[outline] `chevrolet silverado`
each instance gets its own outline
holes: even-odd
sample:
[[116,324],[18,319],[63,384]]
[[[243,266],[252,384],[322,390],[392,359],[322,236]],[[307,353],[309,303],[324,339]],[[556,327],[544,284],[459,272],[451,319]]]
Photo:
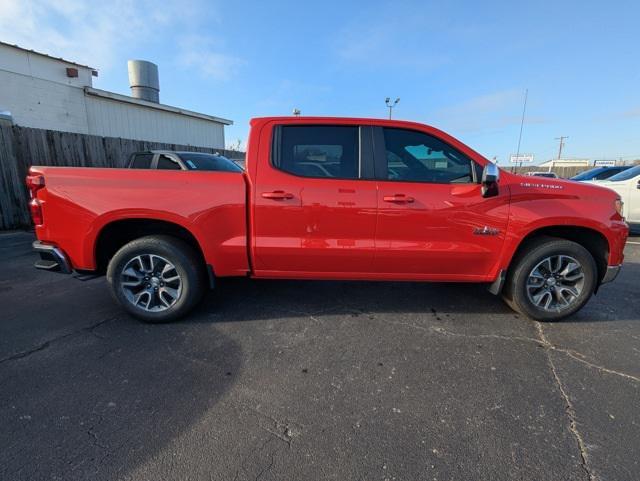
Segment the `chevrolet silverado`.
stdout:
[[38,239],[33,247],[41,256],[35,267],[63,272],[106,274],[113,296],[127,312],[147,322],[167,322],[185,315],[220,277],[245,276],[260,278],[421,281],[486,283],[491,293],[502,296],[511,308],[536,320],[558,320],[581,309],[602,283],[613,280],[621,267],[628,228],[621,214],[622,204],[618,195],[609,189],[564,180],[520,176],[503,171],[474,150],[436,128],[413,122],[354,118],[271,117],[252,119],[245,170],[208,171],[191,170],[31,167],[27,179],[31,213]]

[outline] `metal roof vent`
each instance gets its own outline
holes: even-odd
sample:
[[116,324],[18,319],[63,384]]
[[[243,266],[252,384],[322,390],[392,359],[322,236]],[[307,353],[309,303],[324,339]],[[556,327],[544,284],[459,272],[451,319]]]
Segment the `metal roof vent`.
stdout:
[[157,65],[151,62],[142,60],[128,60],[128,74],[132,97],[156,103],[159,103],[159,78]]

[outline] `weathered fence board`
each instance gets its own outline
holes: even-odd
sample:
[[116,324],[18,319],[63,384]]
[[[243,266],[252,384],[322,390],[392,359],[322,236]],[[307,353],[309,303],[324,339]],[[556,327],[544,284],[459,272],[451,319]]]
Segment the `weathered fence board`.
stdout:
[[163,143],[140,141],[130,139],[114,138],[13,126],[0,126],[0,229],[10,229],[27,227],[31,224],[28,209],[28,194],[23,182],[31,165],[94,167],[124,167],[132,152],[155,149],[207,152],[211,153],[218,152],[231,158],[240,160],[244,159],[244,153],[240,152]]

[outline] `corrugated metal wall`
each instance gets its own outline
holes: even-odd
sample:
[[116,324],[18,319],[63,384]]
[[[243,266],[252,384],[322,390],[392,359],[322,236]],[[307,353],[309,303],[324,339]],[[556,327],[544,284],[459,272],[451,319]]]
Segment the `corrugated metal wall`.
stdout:
[[117,137],[158,142],[175,143],[192,146],[224,149],[224,124],[184,115],[116,101],[93,96],[85,96],[89,134],[110,137]]

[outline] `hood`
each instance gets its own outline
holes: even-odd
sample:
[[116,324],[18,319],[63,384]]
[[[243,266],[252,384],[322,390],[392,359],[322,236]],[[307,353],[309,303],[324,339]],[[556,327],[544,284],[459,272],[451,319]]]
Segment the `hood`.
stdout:
[[608,203],[612,203],[619,194],[607,184],[620,184],[617,182],[578,182],[567,179],[538,177],[532,176],[526,176],[501,171],[502,178],[512,186],[512,190],[524,193],[524,192],[546,197],[579,197],[585,200]]

